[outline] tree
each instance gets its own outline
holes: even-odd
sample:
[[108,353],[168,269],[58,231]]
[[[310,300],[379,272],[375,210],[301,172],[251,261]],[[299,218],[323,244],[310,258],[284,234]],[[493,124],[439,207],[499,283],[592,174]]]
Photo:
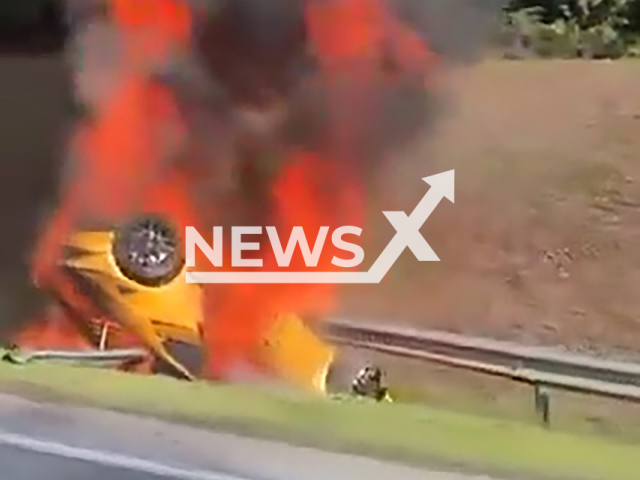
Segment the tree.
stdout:
[[634,44],[640,29],[640,0],[512,0],[505,10],[508,23],[514,25],[527,39],[536,53],[546,56],[581,56],[591,58],[615,58],[624,55],[629,46]]

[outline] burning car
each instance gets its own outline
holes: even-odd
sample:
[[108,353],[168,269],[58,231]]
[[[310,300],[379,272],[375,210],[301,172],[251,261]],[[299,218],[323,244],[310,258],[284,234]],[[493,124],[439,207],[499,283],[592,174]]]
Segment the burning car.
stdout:
[[[159,373],[190,380],[202,377],[205,343],[203,336],[203,289],[201,285],[186,283],[185,278],[187,269],[180,248],[181,240],[178,232],[169,220],[154,215],[140,217],[113,230],[91,230],[75,232],[65,244],[59,267],[65,277],[96,309],[97,317],[84,317],[66,302],[68,298],[60,296],[54,299],[66,310],[85,342],[85,347],[106,351],[125,346],[141,346],[149,350],[148,365],[151,373]],[[335,347],[323,340],[300,318],[293,314],[281,314],[276,318],[253,353],[271,375],[303,388],[326,394],[332,389],[330,376],[336,374],[337,352]],[[379,368],[367,366],[356,373],[351,385],[351,393],[379,401],[390,400]],[[29,344],[28,334],[22,338]]]
[[[298,225],[313,231],[323,225],[360,225],[365,217],[365,174],[399,137],[380,133],[392,130],[383,115],[401,98],[412,108],[422,108],[426,77],[435,59],[418,34],[397,20],[383,0],[280,0],[268,2],[228,0],[209,13],[181,0],[110,0],[108,9],[77,32],[69,51],[76,56],[76,92],[89,113],[79,121],[69,143],[69,165],[61,200],[40,239],[33,258],[32,278],[53,299],[59,313],[80,332],[86,347],[101,348],[142,344],[151,354],[151,369],[186,378],[228,378],[238,360],[261,372],[321,392],[327,391],[327,379],[337,362],[336,349],[321,338],[300,317],[327,315],[334,307],[336,285],[244,285],[204,286],[187,283],[181,235],[186,226],[197,226],[200,231],[225,223],[257,225],[272,222],[286,230]],[[352,389],[382,398],[379,370],[362,369]],[[415,132],[423,117],[413,115],[414,126],[401,125],[405,136]],[[37,337],[43,328],[33,326],[17,340]],[[331,271],[331,251],[316,268]],[[264,270],[276,267],[274,258],[265,259]],[[301,268],[296,259],[288,268]]]
[[[75,232],[65,244],[59,267],[70,285],[77,287],[83,298],[89,299],[99,315],[92,318],[82,316],[80,312],[71,312],[79,321],[78,326],[91,347],[104,349],[123,344],[121,330],[134,334],[136,342],[149,349],[153,357],[151,370],[188,379],[201,377],[204,357],[203,334],[203,289],[201,285],[185,283],[186,270],[179,233],[170,221],[157,216],[142,216],[113,230],[91,230]],[[256,349],[262,361],[269,364],[276,374],[292,382],[324,392],[326,376],[335,355],[334,348],[319,339],[296,315],[281,315]],[[58,296],[56,300],[65,305],[65,297]]]

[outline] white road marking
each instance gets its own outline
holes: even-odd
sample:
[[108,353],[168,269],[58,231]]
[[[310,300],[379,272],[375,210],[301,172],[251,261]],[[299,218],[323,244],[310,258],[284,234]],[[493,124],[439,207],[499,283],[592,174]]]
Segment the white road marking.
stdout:
[[239,476],[202,470],[195,470],[179,468],[148,460],[104,451],[70,446],[48,440],[41,440],[22,435],[0,431],[0,444],[34,452],[61,457],[69,459],[80,460],[110,467],[116,467],[155,475],[161,477],[183,480],[251,480]]

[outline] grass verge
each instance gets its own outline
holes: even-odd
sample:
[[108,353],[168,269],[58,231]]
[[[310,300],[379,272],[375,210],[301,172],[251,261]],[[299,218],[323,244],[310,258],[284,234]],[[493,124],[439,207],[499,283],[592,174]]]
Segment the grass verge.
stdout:
[[617,443],[593,436],[581,436],[547,430],[535,426],[462,414],[421,406],[397,404],[372,404],[360,402],[327,400],[291,392],[275,391],[257,387],[185,383],[166,378],[137,376],[112,371],[51,364],[35,364],[20,366],[0,363],[0,390],[47,400],[58,400],[148,415],[205,426],[227,429],[330,449],[412,461],[437,461],[470,469],[543,478],[571,478],[585,480],[637,480],[640,469],[640,449],[637,445]]

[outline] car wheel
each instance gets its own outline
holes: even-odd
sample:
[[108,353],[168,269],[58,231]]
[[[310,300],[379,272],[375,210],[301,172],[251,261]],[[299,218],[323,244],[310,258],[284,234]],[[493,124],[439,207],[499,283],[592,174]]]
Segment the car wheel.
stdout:
[[181,251],[181,243],[178,231],[173,224],[162,218],[154,216],[142,216],[120,227],[116,232],[113,247],[113,254],[118,267],[125,276],[145,286],[157,287],[167,284],[176,278],[184,266],[184,257]]

